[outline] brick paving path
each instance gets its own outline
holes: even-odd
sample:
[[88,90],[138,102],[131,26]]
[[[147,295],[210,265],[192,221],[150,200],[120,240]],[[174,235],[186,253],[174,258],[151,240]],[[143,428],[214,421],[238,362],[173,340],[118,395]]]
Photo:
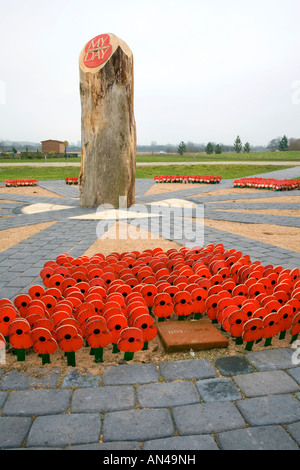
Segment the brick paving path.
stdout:
[[[300,450],[300,368],[295,348],[267,349],[263,351],[250,352],[242,356],[226,356],[213,359],[191,359],[154,364],[148,363],[105,366],[103,373],[96,376],[78,368],[68,368],[66,373],[59,369],[40,369],[31,373],[0,367],[0,449],[88,449],[111,450],[164,450],[273,449]],[[31,284],[40,282],[39,275],[43,263],[68,250],[74,256],[79,256],[97,239],[96,226],[99,221],[69,218],[95,212],[79,207],[78,188],[67,186],[62,182],[40,182],[40,186],[62,195],[65,199],[32,197],[1,194],[0,199],[14,201],[10,203],[1,203],[1,214],[10,216],[1,220],[1,229],[48,221],[57,221],[52,226],[7,250],[0,252],[0,298],[13,298],[21,292],[27,292]],[[216,229],[205,228],[204,236],[205,244],[222,242],[226,248],[235,247],[266,264],[278,264],[290,268],[300,266],[300,257],[297,253]],[[136,187],[137,203],[142,204],[165,199],[185,197],[187,201],[206,203],[205,212],[208,218],[216,218],[215,204],[228,199],[220,196],[194,197],[195,188],[152,196],[143,196],[154,180],[138,180]],[[34,214],[24,214],[20,209],[31,204],[44,202],[69,206],[73,208]],[[272,223],[298,227],[297,217],[271,216]],[[300,166],[271,174],[275,177],[288,178],[300,176]],[[197,194],[232,186],[232,181],[226,180],[217,186],[211,185],[197,190]],[[265,197],[264,193],[245,194],[234,194],[234,200]],[[149,227],[149,218],[139,219],[140,226]],[[172,233],[176,234],[179,218],[174,217]],[[190,239],[174,239],[185,246]],[[229,213],[219,211],[222,221]],[[283,194],[270,192],[268,196],[275,197]],[[300,191],[294,191],[288,195],[299,195]],[[271,208],[277,207],[277,203],[272,203]],[[154,231],[160,228],[153,224]],[[257,223],[255,216],[251,221]],[[137,223],[128,219],[128,223]]]

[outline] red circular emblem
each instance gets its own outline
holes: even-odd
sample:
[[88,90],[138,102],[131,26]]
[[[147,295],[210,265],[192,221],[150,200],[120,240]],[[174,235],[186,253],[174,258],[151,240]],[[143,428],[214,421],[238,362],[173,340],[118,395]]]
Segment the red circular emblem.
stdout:
[[110,56],[112,52],[112,46],[110,43],[110,38],[108,34],[103,34],[94,38],[88,42],[85,48],[85,53],[83,61],[85,66],[91,68],[97,67],[106,61]]

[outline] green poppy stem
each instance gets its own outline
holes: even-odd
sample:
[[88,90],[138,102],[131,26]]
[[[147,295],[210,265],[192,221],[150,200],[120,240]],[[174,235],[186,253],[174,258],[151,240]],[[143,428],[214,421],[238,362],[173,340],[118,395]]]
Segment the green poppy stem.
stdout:
[[266,338],[264,345],[265,346],[270,346],[272,341],[272,337],[268,338]]
[[279,340],[283,340],[284,339],[286,335],[286,331],[281,331],[279,336]]
[[43,365],[46,364],[50,363],[50,354],[41,354],[42,362]]
[[292,343],[297,340],[298,336],[298,334],[294,334],[296,335],[293,335],[291,339],[291,343]]
[[67,360],[67,365],[70,366],[74,367],[76,366],[75,353],[74,351],[70,352],[66,352]]
[[25,349],[16,349],[17,361],[25,361],[26,351]]
[[198,313],[194,313],[194,320],[199,320],[201,317],[201,313],[197,312]]
[[134,355],[134,352],[125,352],[124,355],[124,359],[125,361],[129,361],[133,359]]
[[96,363],[103,362],[103,348],[96,348],[94,349],[95,361]]
[[120,352],[120,350],[119,349],[117,345],[118,344],[113,344],[113,351],[111,352],[116,353]]
[[236,343],[236,345],[240,345],[243,344],[243,338],[241,337],[236,337],[235,345]]
[[166,320],[165,319],[164,317],[158,317],[158,322],[162,322]]
[[254,343],[254,341],[250,341],[246,343],[245,350],[251,351]]
[[178,317],[178,321],[184,321],[185,317],[184,315],[179,315]]
[[144,342],[144,346],[143,346],[142,350],[148,350],[148,342]]

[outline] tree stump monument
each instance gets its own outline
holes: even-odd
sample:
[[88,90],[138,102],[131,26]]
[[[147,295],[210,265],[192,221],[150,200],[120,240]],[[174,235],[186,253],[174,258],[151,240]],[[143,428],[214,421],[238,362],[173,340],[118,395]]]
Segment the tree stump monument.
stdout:
[[119,200],[127,201],[127,208],[135,203],[136,140],[136,129],[134,113],[134,94],[133,55],[126,43],[112,33],[99,35],[88,42],[84,47],[79,58],[80,80],[81,116],[81,168],[79,178],[80,204],[83,207],[97,207],[102,204],[110,204],[115,208],[119,208]]

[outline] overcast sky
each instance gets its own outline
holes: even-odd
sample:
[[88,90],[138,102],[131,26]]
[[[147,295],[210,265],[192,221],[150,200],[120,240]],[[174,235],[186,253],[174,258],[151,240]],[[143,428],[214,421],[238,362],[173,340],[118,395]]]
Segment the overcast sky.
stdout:
[[135,95],[135,110],[138,144],[149,144],[153,141],[163,144],[185,142],[205,143],[212,141],[231,145],[238,134],[243,142],[249,141],[253,145],[265,145],[276,136],[300,137],[300,0],[71,0],[1,0],[0,23],[0,140],[16,140],[38,141],[52,139],[79,141],[81,137],[81,111],[79,89],[79,54],[86,43],[98,34],[113,33],[125,41],[132,50],[134,57]]

